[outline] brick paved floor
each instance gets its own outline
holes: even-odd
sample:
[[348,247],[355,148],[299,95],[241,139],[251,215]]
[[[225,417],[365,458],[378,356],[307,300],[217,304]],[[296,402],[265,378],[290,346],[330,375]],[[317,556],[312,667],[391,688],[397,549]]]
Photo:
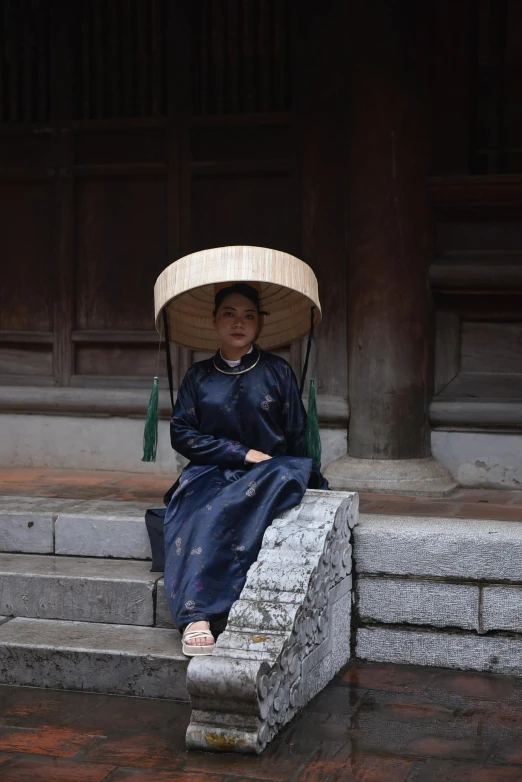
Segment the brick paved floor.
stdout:
[[[169,474],[147,474],[107,471],[58,470],[38,468],[2,468],[0,472],[0,495],[13,495],[89,499],[98,499],[150,501],[152,505],[161,505],[163,494],[172,484],[176,476]],[[522,491],[459,489],[448,497],[439,498],[370,493],[360,493],[361,512],[381,514],[439,516],[444,517],[496,519],[510,521],[522,521]]]
[[184,749],[184,734],[189,718],[189,706],[181,703],[15,687],[0,687],[0,781],[5,782],[132,782],[236,782],[244,780],[271,782],[500,782],[522,782],[522,680],[510,677],[400,666],[357,663],[336,679],[284,730],[260,757],[190,752]]

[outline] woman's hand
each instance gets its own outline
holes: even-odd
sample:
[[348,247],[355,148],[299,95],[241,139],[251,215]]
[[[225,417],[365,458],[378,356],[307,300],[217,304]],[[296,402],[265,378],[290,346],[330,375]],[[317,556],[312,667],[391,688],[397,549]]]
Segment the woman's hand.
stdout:
[[271,456],[259,451],[251,449],[247,453],[245,458],[245,462],[251,464],[256,464],[261,462],[272,458]]

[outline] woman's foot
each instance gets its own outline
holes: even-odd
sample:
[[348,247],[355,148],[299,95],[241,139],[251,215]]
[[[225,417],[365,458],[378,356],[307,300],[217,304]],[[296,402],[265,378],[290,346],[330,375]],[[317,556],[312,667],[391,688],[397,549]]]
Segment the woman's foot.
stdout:
[[210,630],[209,621],[199,620],[187,625],[183,631],[182,640],[182,648],[183,652],[186,656],[207,655],[212,654],[215,644],[215,640]]

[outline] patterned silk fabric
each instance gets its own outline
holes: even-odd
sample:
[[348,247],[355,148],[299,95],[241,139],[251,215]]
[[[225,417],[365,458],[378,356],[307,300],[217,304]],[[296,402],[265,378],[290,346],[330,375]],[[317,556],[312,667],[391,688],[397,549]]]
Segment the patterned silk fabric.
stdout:
[[[196,363],[188,371],[180,387],[171,423],[171,441],[174,449],[190,460],[169,503],[165,517],[165,590],[177,628],[202,618],[211,622],[224,619],[244,586],[248,569],[258,555],[265,530],[281,512],[299,504],[307,487],[326,489],[328,484],[306,455],[306,415],[293,371],[284,359],[255,348],[233,369],[217,354],[211,359]],[[261,451],[274,457],[257,465],[246,465],[245,458],[249,448]]]

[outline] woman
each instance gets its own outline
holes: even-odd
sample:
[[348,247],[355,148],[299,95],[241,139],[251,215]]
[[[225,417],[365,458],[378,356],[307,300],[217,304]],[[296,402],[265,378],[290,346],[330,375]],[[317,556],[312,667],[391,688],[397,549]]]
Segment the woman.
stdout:
[[233,603],[240,596],[249,567],[257,558],[265,531],[276,516],[300,502],[307,487],[327,488],[327,484],[306,454],[306,416],[293,371],[284,359],[259,349],[255,343],[261,332],[263,319],[257,290],[247,283],[235,283],[219,290],[215,297],[214,324],[221,346],[213,358],[196,363],[188,371],[180,387],[171,423],[172,447],[190,461],[168,506],[165,519],[165,590],[176,625],[183,633],[183,650],[186,655],[210,654],[214,648],[213,625],[227,616]]

